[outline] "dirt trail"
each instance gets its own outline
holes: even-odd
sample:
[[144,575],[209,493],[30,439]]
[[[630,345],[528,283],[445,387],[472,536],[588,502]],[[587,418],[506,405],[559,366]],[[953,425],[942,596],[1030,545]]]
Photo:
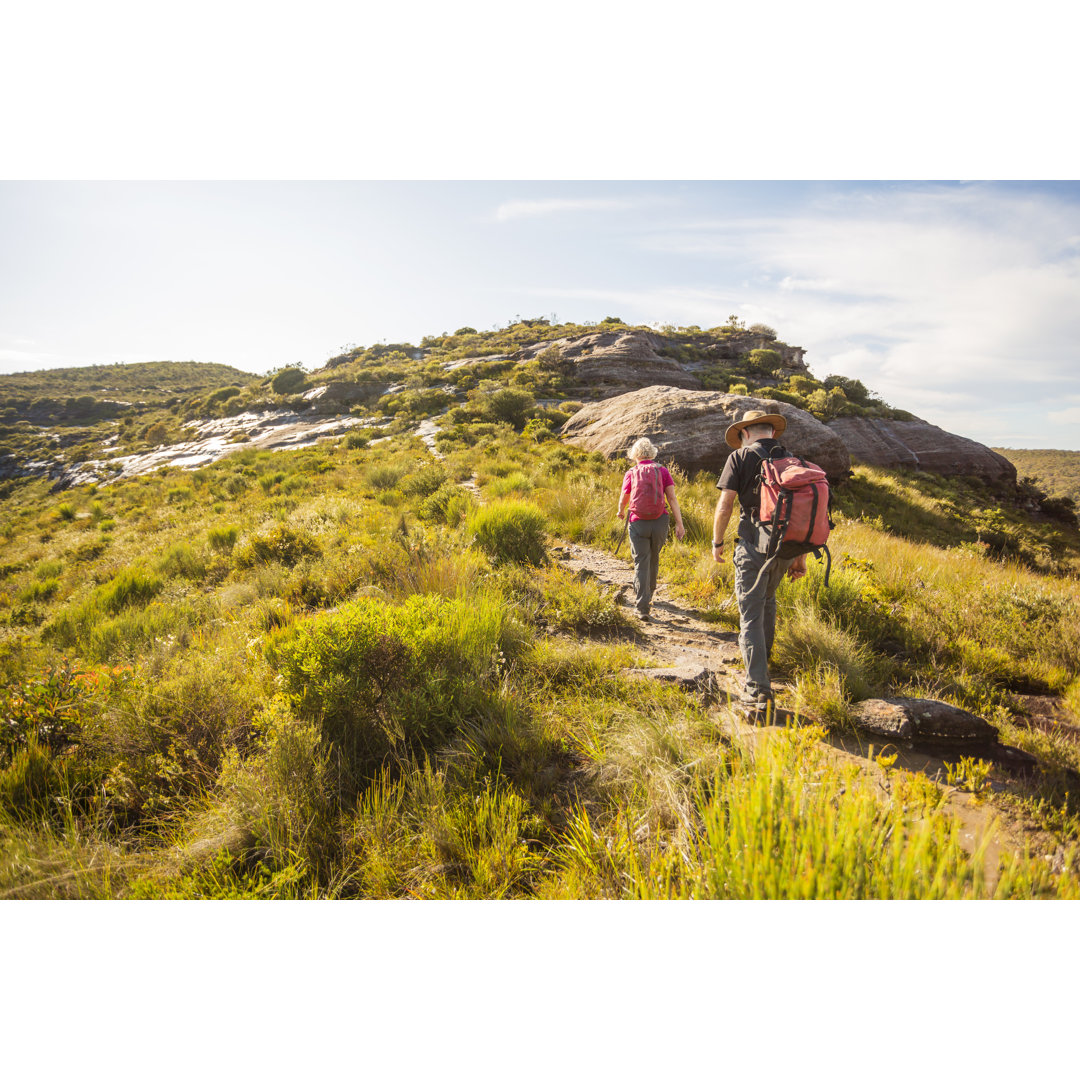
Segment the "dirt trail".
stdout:
[[[638,624],[636,646],[657,664],[640,674],[672,681],[687,689],[708,691],[713,702],[712,713],[725,734],[751,749],[776,733],[794,717],[782,708],[792,689],[788,683],[773,682],[781,709],[767,717],[751,720],[734,704],[740,691],[743,667],[735,631],[720,629],[674,599],[662,579],[653,598],[650,621]],[[961,843],[968,852],[974,852],[988,835],[985,864],[987,885],[992,887],[998,878],[1000,856],[1021,852],[1041,839],[1022,820],[1014,819],[942,781],[946,774],[945,760],[922,753],[898,749],[897,767],[921,772],[939,783],[945,793],[944,808],[961,823]],[[618,591],[622,602],[633,606],[633,565],[631,560],[576,543],[556,542],[551,553],[564,568]],[[859,738],[833,736],[824,743],[827,754],[839,763],[856,763],[872,784],[888,789],[887,771],[873,759],[884,747]],[[1005,790],[1011,782],[992,779],[991,790]],[[1047,836],[1037,846],[1055,846]]]
[[[673,599],[667,586],[660,580],[651,607],[651,619],[638,625],[638,647],[657,661],[657,667],[672,666],[697,669],[710,674],[715,689],[737,692],[737,676],[742,668],[736,633],[719,629]],[[594,578],[600,583],[619,590],[621,602],[633,606],[633,560],[573,543],[555,545],[553,553],[561,565],[583,577]]]

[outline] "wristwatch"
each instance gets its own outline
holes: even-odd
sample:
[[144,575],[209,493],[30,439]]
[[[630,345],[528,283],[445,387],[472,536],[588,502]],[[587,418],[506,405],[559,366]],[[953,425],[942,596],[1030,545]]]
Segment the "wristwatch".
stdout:
[[715,548],[719,547],[723,547],[723,540],[722,540],[718,542],[717,541],[713,541],[712,546]]

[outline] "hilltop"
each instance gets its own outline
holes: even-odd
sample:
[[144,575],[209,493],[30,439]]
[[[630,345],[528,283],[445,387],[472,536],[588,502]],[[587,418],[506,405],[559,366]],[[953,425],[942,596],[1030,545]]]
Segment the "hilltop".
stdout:
[[[61,486],[134,474],[172,462],[194,468],[244,443],[270,448],[346,431],[355,424],[401,426],[437,416],[441,442],[469,442],[476,423],[507,422],[551,438],[584,404],[596,403],[592,414],[621,416],[629,393],[667,386],[700,396],[707,391],[725,395],[730,411],[752,398],[795,419],[801,415],[831,427],[856,460],[880,467],[979,477],[994,484],[1015,481],[1015,468],[1001,455],[886,404],[859,381],[839,376],[813,377],[805,362],[803,349],[781,342],[772,328],[759,324],[746,328],[733,317],[720,327],[631,327],[611,315],[597,325],[550,324],[544,319],[525,320],[500,330],[478,332],[470,327],[423,339],[419,347],[406,343],[351,348],[312,371],[288,367],[260,379],[237,379],[234,369],[182,364],[169,385],[189,379],[187,394],[135,403],[89,397],[39,398],[12,397],[4,415],[13,424],[0,428],[0,476],[49,475]],[[632,437],[608,426],[599,443],[586,431],[574,431],[578,444],[620,454]],[[62,372],[67,379],[100,389],[113,368]],[[691,470],[723,463],[672,447],[672,460]],[[656,433],[679,427],[679,406],[651,417]],[[140,365],[153,370],[132,372],[127,384],[168,383],[156,365]],[[37,375],[36,390],[53,385],[52,372]],[[687,439],[701,441],[690,424]],[[722,439],[711,439],[723,453]]]
[[[192,384],[105,418],[92,410],[8,421],[0,611],[0,897],[861,897],[1080,896],[1080,678],[1079,537],[1074,516],[961,439],[947,457],[925,459],[916,447],[926,425],[852,380],[811,375],[803,353],[767,327],[629,327],[611,316],[589,327],[529,320],[483,334],[468,327],[412,343],[351,348],[309,372],[297,366],[256,378],[188,371]],[[837,481],[832,583],[825,589],[821,567],[781,587],[776,660],[789,727],[749,728],[727,703],[737,628],[730,567],[709,555],[715,475],[672,462],[688,536],[663,550],[658,625],[643,631],[620,604],[620,526],[613,513],[625,448],[578,445],[563,436],[570,420],[650,390],[712,396],[719,411],[745,401],[771,402],[826,439],[836,421],[867,424],[907,469],[852,459]],[[868,737],[860,719],[869,703],[898,697],[931,698],[976,717],[986,736],[959,749]],[[285,428],[308,445],[284,453],[271,448]]]

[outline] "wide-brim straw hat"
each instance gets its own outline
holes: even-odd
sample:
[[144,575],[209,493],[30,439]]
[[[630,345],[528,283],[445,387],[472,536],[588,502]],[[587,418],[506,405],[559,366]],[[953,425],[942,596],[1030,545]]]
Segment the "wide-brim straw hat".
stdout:
[[741,445],[739,434],[743,428],[759,424],[770,424],[774,429],[774,437],[782,434],[786,428],[786,420],[781,414],[752,410],[745,413],[741,419],[727,428],[725,434],[725,441],[733,449],[739,449]]

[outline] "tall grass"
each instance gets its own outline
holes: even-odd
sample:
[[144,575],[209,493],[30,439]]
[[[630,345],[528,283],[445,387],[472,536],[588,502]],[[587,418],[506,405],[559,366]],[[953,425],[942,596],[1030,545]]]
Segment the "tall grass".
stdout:
[[960,824],[949,816],[933,813],[941,797],[938,787],[916,774],[896,779],[890,801],[882,802],[854,767],[830,767],[819,744],[820,729],[806,728],[770,740],[752,758],[736,754],[727,772],[717,774],[699,789],[697,800],[702,826],[701,840],[675,855],[656,851],[627,850],[624,863],[630,880],[624,893],[649,898],[687,897],[713,899],[956,899],[1014,895],[1018,889],[1033,895],[1076,895],[1076,879],[1058,879],[1027,859],[1012,860],[992,890],[987,884],[986,852],[989,832],[970,855],[961,845]]
[[538,508],[527,502],[512,500],[488,504],[475,509],[466,520],[465,528],[480,549],[497,561],[540,566],[546,562],[546,525],[544,515]]

